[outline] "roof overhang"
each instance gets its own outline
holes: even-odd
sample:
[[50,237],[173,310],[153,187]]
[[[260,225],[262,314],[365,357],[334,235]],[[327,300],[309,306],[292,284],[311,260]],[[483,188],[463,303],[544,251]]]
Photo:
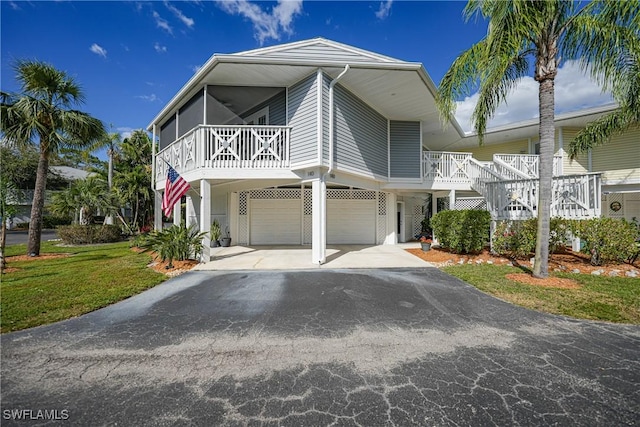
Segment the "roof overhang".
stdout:
[[453,123],[452,129],[443,130],[435,103],[436,86],[420,63],[406,62],[356,62],[352,63],[332,60],[318,60],[270,58],[256,56],[228,55],[216,54],[190,79],[149,124],[148,130],[152,130],[153,124],[163,123],[169,115],[173,114],[197,92],[205,85],[236,86],[288,87],[320,69],[333,78],[343,71],[345,66],[349,65],[350,69],[339,82],[345,87],[382,115],[391,120],[422,121],[423,130],[440,133],[451,133],[458,136],[464,134],[457,123]]
[[[538,137],[539,133],[539,118],[510,124],[488,129],[484,137],[484,144],[487,145],[497,144],[531,138],[534,139]],[[574,128],[583,128],[589,123],[618,108],[618,104],[609,104],[582,110],[562,113],[555,116],[555,123],[556,127]],[[477,147],[479,142],[477,134],[471,133],[455,138],[440,138],[435,141],[434,147],[428,147],[434,150],[451,151],[457,151]]]

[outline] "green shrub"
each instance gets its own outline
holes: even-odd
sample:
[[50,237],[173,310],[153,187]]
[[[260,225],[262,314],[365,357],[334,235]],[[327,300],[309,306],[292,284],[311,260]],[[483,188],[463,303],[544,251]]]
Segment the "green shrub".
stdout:
[[57,229],[57,233],[60,238],[66,244],[84,244],[107,243],[117,242],[122,240],[122,233],[120,227],[116,225],[70,225],[68,226],[59,226]]
[[141,235],[138,245],[142,249],[155,251],[162,261],[169,261],[169,267],[174,259],[180,261],[192,258],[197,258],[203,251],[202,239],[206,234],[206,232],[199,232],[197,226],[193,225],[187,228],[183,222],[180,226],[174,225],[166,229],[151,232],[146,235]]
[[[535,252],[536,239],[537,233],[537,218],[533,218],[526,220],[500,221],[497,225],[493,235],[493,251],[501,255],[505,255],[516,258],[523,258],[527,257]],[[565,246],[569,243],[569,225],[568,221],[558,217],[550,219],[550,228],[549,253],[554,253]]]
[[50,215],[44,215],[43,218],[43,223],[42,227],[46,229],[53,229],[59,226],[68,225],[72,224],[71,218],[66,217],[62,217]]
[[486,243],[490,234],[490,215],[488,211],[480,210],[448,210],[436,213],[431,219],[431,225],[440,245],[455,253],[467,253],[478,252],[482,250]]
[[594,265],[600,265],[606,262],[623,262],[630,258],[637,250],[636,243],[638,236],[638,228],[633,224],[628,222],[623,219],[601,218],[594,218],[587,220],[573,221],[571,225],[572,232],[585,243],[583,251],[591,255],[591,263]]

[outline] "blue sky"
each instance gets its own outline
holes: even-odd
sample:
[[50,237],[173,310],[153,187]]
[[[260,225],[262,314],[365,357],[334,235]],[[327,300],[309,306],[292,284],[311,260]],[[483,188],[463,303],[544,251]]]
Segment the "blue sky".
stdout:
[[[36,59],[48,62],[75,77],[85,90],[86,100],[83,109],[125,135],[133,129],[144,128],[161,109],[213,53],[230,53],[320,36],[407,61],[421,62],[437,85],[457,55],[483,37],[487,25],[480,20],[463,21],[462,13],[465,1],[377,1],[331,2],[311,1],[253,2],[248,0],[152,2],[84,1],[16,1],[2,0],[0,4],[1,21],[0,30],[1,87],[5,92],[18,90],[11,64],[17,59]],[[574,63],[564,65],[556,81],[558,113],[611,102],[610,98],[578,70]],[[537,83],[526,78],[510,98],[509,105],[498,110],[493,126],[534,118],[537,113]],[[460,102],[457,116],[464,128],[475,101],[472,96]]]

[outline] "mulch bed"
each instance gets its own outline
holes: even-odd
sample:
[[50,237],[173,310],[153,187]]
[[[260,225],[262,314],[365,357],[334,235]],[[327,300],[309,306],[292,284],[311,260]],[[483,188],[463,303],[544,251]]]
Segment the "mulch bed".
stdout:
[[[551,255],[549,259],[549,272],[563,272],[589,274],[596,272],[603,276],[614,276],[625,277],[626,273],[635,270],[640,275],[640,262],[636,261],[635,265],[622,263],[597,266],[591,265],[587,255],[566,250],[565,252]],[[487,249],[478,254],[455,254],[439,248],[433,248],[425,252],[420,249],[407,249],[408,252],[439,267],[451,265],[470,264],[518,265],[530,269],[532,265],[529,259],[525,260],[512,260],[504,257],[491,255]],[[509,279],[537,286],[571,289],[579,287],[578,283],[572,279],[564,279],[553,277],[542,279],[532,277],[530,273],[507,274]]]

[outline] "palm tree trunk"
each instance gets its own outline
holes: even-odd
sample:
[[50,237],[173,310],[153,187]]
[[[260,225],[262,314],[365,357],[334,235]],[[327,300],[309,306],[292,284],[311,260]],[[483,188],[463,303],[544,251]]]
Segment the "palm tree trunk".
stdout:
[[[108,187],[110,192],[112,191],[113,183],[113,148],[111,145],[108,151]],[[113,224],[114,222],[112,213],[109,213],[105,218],[105,224]]]
[[7,219],[4,214],[2,217],[2,222],[0,234],[0,270],[4,270],[6,268],[5,251],[6,243]]
[[533,271],[533,276],[543,278],[548,276],[549,239],[550,231],[550,217],[552,193],[553,160],[555,140],[554,111],[554,78],[548,78],[540,81],[539,89],[540,141],[540,164],[539,169],[538,204],[537,208],[538,222],[536,241],[536,250]]
[[30,217],[28,239],[27,254],[31,256],[38,256],[40,253],[42,225],[46,186],[49,161],[49,152],[42,148],[49,146],[41,140],[41,146],[40,154],[36,176],[34,195]]

